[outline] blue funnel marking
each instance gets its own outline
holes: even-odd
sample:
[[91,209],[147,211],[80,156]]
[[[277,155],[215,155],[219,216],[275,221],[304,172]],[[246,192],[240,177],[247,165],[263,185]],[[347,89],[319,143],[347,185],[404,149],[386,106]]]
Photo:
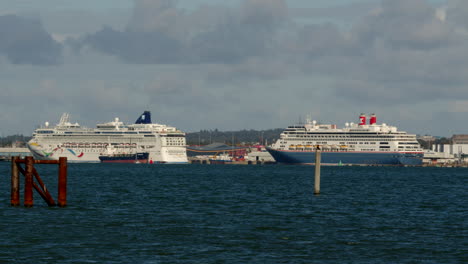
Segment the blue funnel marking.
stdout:
[[135,123],[136,124],[149,124],[153,123],[151,121],[151,113],[148,111],[143,111],[145,112],[141,115],[140,116]]

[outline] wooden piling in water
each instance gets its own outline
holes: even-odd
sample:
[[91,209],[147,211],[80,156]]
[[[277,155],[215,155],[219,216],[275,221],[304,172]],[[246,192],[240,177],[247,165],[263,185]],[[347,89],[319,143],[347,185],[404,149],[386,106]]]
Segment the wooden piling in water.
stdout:
[[34,167],[33,166],[34,162],[33,157],[29,156],[25,158],[25,175],[24,196],[24,206],[27,207],[32,207],[33,205],[33,171]]
[[58,190],[58,206],[61,207],[65,207],[67,204],[67,198],[66,200],[67,192],[67,158],[65,157],[60,157],[59,160],[59,169]]
[[46,202],[49,206],[55,206],[56,204],[49,191],[36,170],[34,168],[33,173],[33,174],[35,178],[39,184],[39,186],[36,184],[33,185],[35,189],[41,196]]
[[[34,164],[58,164],[59,169],[58,172],[58,206],[63,207],[67,206],[67,157],[60,157],[59,160],[34,160],[34,158],[29,156],[24,159],[20,159],[19,157],[12,157],[11,162],[11,206],[18,206],[20,202],[19,186],[20,182],[20,173],[24,175],[25,179],[24,188],[24,207],[33,207],[33,188],[36,190],[49,206],[53,206],[57,205],[49,191],[34,167]],[[24,170],[19,164],[25,164]],[[33,180],[36,179],[37,183]]]
[[16,159],[19,158],[15,156],[11,158],[11,206],[19,206],[20,204],[20,186],[18,165],[16,163]]
[[319,147],[317,146],[315,153],[315,174],[314,191],[314,195],[319,195],[320,193],[320,177],[321,159],[321,151]]

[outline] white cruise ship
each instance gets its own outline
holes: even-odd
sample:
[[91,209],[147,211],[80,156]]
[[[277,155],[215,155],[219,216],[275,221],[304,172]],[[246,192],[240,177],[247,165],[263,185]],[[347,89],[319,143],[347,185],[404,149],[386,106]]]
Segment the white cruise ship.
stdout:
[[398,131],[397,127],[376,123],[377,119],[374,113],[370,119],[370,123],[366,125],[366,116],[362,113],[359,124],[350,123],[346,123],[345,128],[339,128],[335,125],[329,124],[318,124],[314,121],[307,120],[306,124],[290,126],[280,135],[280,139],[267,149],[278,163],[297,164],[314,164],[315,160],[315,151],[318,146],[322,152],[322,164],[350,164],[381,165],[421,165],[422,161],[423,151],[418,142],[415,134],[409,134],[403,131]]
[[96,125],[98,128],[88,128],[82,127],[77,123],[70,123],[68,113],[63,114],[58,125],[51,127],[47,121],[44,126],[35,130],[33,134],[33,138],[28,142],[28,146],[35,159],[50,160],[56,160],[60,157],[67,157],[69,162],[100,162],[99,156],[106,152],[109,146],[121,154],[138,153],[144,152],[149,154],[148,163],[188,163],[186,152],[186,146],[185,133],[174,127],[160,124],[155,124],[151,122],[151,115],[149,111],[145,111],[134,124],[125,124],[116,117],[114,121]]

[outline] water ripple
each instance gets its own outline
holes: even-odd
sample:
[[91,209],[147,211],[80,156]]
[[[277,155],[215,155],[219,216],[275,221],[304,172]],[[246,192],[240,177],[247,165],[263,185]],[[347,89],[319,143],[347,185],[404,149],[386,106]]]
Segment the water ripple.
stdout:
[[[468,263],[468,229],[467,216],[468,186],[467,169],[447,168],[326,167],[322,168],[321,196],[313,196],[313,166],[212,166],[204,165],[158,166],[114,164],[69,164],[68,208],[48,208],[36,193],[34,208],[9,208],[9,164],[1,163],[0,170],[3,180],[0,201],[0,263],[288,263]],[[56,168],[43,166],[38,170],[56,198]]]

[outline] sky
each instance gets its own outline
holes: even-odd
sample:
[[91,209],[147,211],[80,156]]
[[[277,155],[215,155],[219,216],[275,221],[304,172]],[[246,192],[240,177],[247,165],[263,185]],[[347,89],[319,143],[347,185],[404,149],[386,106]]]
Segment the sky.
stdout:
[[0,0],[0,135],[29,134],[44,122],[57,123],[62,113],[68,112],[72,121],[88,127],[117,118],[132,124],[144,110],[152,111],[153,122],[175,126],[187,133],[205,129],[233,130],[282,128],[296,123],[307,116],[322,123],[333,123],[341,127],[347,122],[357,122],[360,113],[377,114],[378,123],[385,123],[414,134],[444,136],[468,133],[468,0],[231,0],[80,0]]

